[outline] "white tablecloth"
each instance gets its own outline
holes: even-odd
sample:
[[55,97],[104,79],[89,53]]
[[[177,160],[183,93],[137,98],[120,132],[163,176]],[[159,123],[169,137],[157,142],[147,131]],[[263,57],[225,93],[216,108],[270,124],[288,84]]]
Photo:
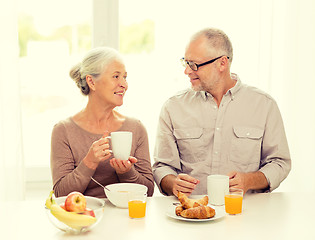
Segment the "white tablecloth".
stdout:
[[43,240],[56,239],[83,239],[100,240],[113,239],[135,239],[139,240],[144,239],[190,239],[194,240],[205,239],[281,239],[296,239],[300,240],[311,239],[315,239],[315,193],[285,193],[275,192],[273,193],[266,193],[246,195],[243,202],[243,213],[235,216],[227,215],[215,221],[199,222],[190,222],[177,220],[169,217],[166,214],[167,209],[172,206],[172,203],[178,200],[174,197],[169,197],[161,196],[148,198],[146,217],[141,219],[130,219],[128,215],[128,209],[120,209],[115,207],[106,200],[103,218],[99,224],[89,232],[81,235],[70,235],[63,232],[54,227],[49,221],[44,210],[44,206],[45,198],[41,201],[1,202],[0,221],[0,238],[5,240],[10,239],[39,239]]

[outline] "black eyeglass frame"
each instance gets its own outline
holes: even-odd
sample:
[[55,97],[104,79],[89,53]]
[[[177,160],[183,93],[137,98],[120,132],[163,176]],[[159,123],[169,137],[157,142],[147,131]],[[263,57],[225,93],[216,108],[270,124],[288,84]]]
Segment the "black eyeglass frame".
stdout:
[[[216,58],[210,60],[206,62],[199,64],[196,63],[191,61],[188,61],[183,58],[181,58],[181,60],[183,64],[184,68],[185,67],[188,65],[193,71],[197,71],[199,68],[199,67],[212,63],[217,60],[224,56],[228,57],[226,58],[229,59],[229,56],[223,55],[221,56],[220,56]],[[195,69],[191,66],[196,66],[196,69]]]

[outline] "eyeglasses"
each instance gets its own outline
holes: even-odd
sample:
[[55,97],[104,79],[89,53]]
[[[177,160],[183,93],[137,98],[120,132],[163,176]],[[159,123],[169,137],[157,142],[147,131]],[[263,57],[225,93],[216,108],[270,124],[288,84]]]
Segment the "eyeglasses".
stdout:
[[[186,59],[182,58],[181,59],[182,64],[186,69],[187,65],[194,71],[197,71],[199,67],[212,63],[217,60],[224,56],[224,55],[218,57],[208,61],[200,64],[196,64],[195,62],[184,60]],[[227,58],[229,59],[228,55]]]

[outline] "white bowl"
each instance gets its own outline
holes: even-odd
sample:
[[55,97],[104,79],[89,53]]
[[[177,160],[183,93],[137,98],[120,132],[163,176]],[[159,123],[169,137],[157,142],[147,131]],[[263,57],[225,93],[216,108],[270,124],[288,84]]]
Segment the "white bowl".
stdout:
[[[128,204],[129,194],[131,192],[139,192],[139,193],[143,192],[143,194],[147,193],[148,189],[147,186],[139,184],[133,183],[114,183],[116,184],[111,184],[106,186],[106,188],[104,188],[105,193],[110,202],[114,205],[120,208],[128,208]],[[105,189],[108,188],[109,190]]]

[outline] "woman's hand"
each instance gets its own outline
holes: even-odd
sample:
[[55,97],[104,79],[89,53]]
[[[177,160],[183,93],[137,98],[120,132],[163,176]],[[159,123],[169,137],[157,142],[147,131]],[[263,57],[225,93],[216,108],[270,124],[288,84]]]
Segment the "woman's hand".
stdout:
[[131,167],[137,162],[137,159],[135,157],[131,157],[131,155],[128,160],[122,160],[114,158],[110,159],[110,164],[115,170],[117,174],[122,174],[127,172],[130,171]]
[[89,168],[96,169],[96,168],[100,162],[102,162],[110,158],[111,156],[111,150],[109,150],[109,141],[107,138],[103,137],[98,140],[94,142],[93,143],[90,148],[86,156],[83,161],[85,162],[85,163]]

